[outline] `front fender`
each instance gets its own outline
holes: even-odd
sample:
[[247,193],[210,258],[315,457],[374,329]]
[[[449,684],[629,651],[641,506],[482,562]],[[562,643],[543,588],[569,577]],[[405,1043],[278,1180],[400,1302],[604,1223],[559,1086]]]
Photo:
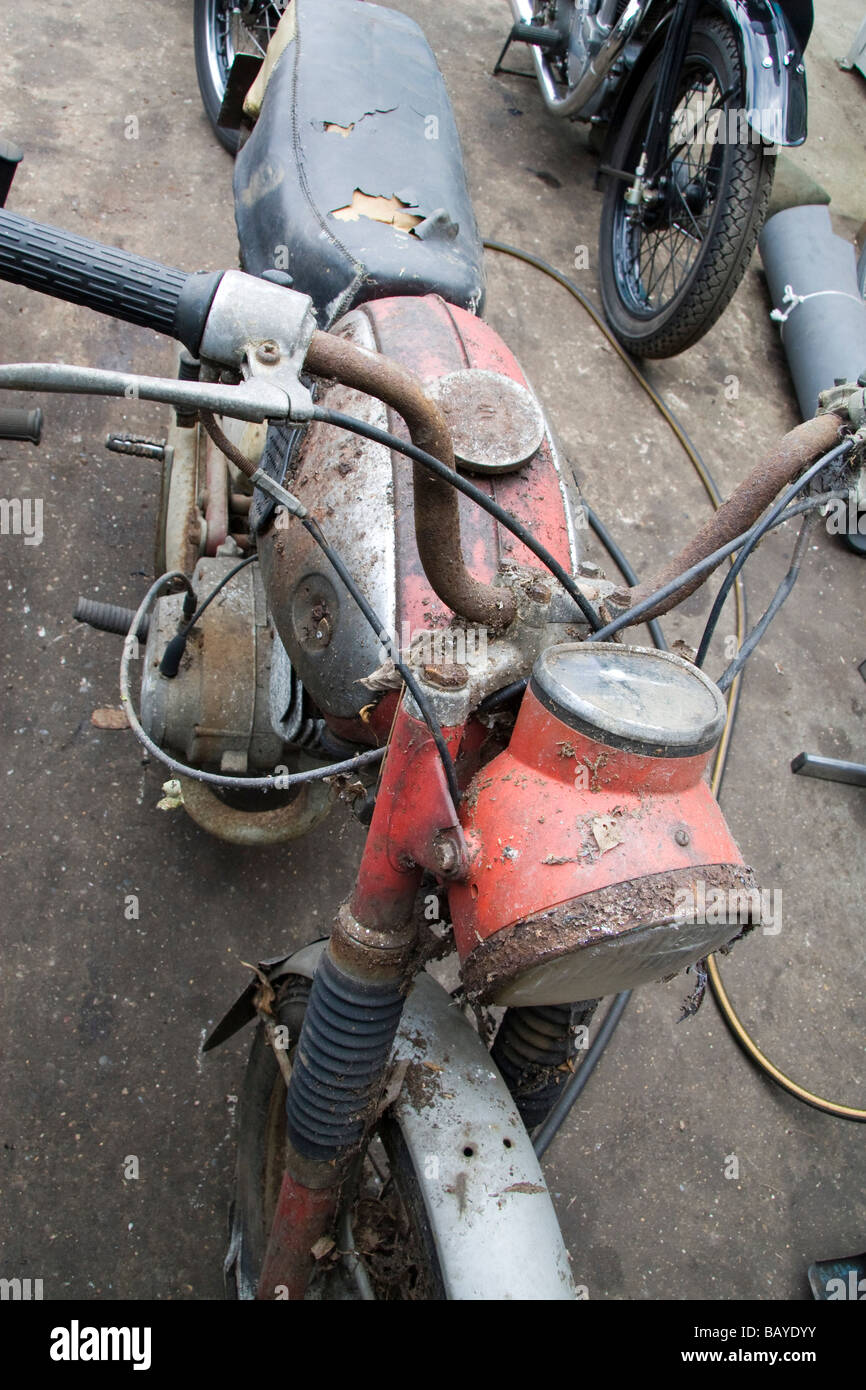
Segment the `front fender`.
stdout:
[[[447,1299],[459,1301],[572,1301],[577,1296],[554,1206],[530,1139],[511,1096],[480,1037],[448,994],[428,973],[421,971],[408,994],[394,1047],[393,1060],[405,1066],[403,1084],[392,1109],[410,1156],[432,1234]],[[287,957],[259,963],[272,985],[291,974],[312,978],[327,941],[321,940]],[[205,1051],[219,1044],[254,1016],[255,980],[207,1041]],[[237,1232],[226,1264],[238,1273],[245,1267]],[[254,1297],[254,1285],[246,1283],[240,1297]]]
[[782,4],[775,0],[711,0],[712,7],[722,13],[737,33],[744,65],[746,84],[745,97],[748,123],[767,143],[788,146],[802,145],[807,135],[807,92],[803,51],[811,29],[812,5]]

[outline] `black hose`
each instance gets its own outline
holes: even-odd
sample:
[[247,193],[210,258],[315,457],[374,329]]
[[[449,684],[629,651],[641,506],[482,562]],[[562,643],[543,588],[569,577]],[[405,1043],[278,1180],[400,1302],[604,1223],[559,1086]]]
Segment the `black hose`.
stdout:
[[790,566],[765,612],[744,640],[736,657],[717,681],[718,688],[724,693],[730,686],[790,594],[798,577],[807,540],[815,520],[814,513],[806,515],[795,545]]
[[523,677],[493,692],[482,700],[478,707],[478,714],[487,714],[500,708],[525,692],[528,682],[528,677]]
[[[639,582],[636,574],[624,553],[590,505],[584,502],[583,507],[591,528],[616,564],[627,583],[631,586],[636,586]],[[668,650],[668,645],[657,619],[651,619],[647,625],[656,648],[660,650]]]
[[309,516],[301,517],[301,523],[324,553],[376,635],[385,647],[393,663],[413,697],[433,739],[442,761],[451,797],[455,807],[459,804],[460,792],[454,763],[438,722],[429,703],[410,668],[403,662],[384,625],[368,602],[340,557],[326,539],[317,522]]
[[704,630],[694,663],[701,668],[705,660],[709,646],[728,594],[747,558],[787,505],[830,462],[850,452],[854,446],[852,439],[846,439],[812,465],[793,483],[759,523],[752,529],[752,533],[726,575],[716,597]]

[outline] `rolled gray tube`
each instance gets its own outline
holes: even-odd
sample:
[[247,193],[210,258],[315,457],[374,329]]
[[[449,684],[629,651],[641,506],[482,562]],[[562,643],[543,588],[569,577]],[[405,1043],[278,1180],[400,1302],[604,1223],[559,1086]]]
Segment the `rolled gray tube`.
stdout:
[[[859,289],[854,245],[833,233],[829,211],[824,205],[808,205],[783,210],[768,220],[758,241],[774,309],[788,316],[780,323],[781,336],[804,422],[816,413],[819,392],[833,386],[838,378],[854,382],[866,368],[866,305]],[[791,299],[788,288],[801,299]]]

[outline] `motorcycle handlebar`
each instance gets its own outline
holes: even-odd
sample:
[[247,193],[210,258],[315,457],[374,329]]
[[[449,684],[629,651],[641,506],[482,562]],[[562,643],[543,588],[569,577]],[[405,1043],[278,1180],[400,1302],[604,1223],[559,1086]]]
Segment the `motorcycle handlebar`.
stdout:
[[[224,272],[198,272],[192,274],[21,216],[0,208],[0,278],[168,335],[183,344],[197,357],[210,311]],[[790,432],[653,583],[616,591],[611,597],[616,604],[628,610],[742,532],[745,524],[752,524],[782,487],[836,443],[844,412],[821,415]],[[467,573],[462,557],[456,495],[416,466],[416,521],[419,549],[436,592],[454,610],[492,627],[505,626],[514,613],[502,590],[480,584]],[[453,470],[454,460],[445,419],[403,371],[377,355],[361,354],[346,341],[320,332],[314,334],[305,359],[308,370],[343,381],[387,401],[411,423],[413,442]],[[700,574],[642,617],[655,618],[680,602],[707,578]],[[440,524],[430,526],[431,514],[436,514]],[[40,376],[39,387],[52,388]],[[221,408],[211,399],[206,408]],[[262,418],[258,413],[241,418]]]
[[[812,464],[839,444],[842,428],[850,428],[843,410],[823,413],[792,429],[777,442],[675,557],[651,580],[630,588],[617,590],[613,596],[615,603],[629,609],[638,605],[751,527],[784,488],[794,482]],[[641,622],[660,617],[682,602],[708,579],[712,571],[708,570],[683,584],[641,616]],[[723,562],[720,558],[714,568]]]
[[223,272],[185,272],[121,249],[0,209],[0,278],[162,333],[178,340],[196,356],[212,302]]

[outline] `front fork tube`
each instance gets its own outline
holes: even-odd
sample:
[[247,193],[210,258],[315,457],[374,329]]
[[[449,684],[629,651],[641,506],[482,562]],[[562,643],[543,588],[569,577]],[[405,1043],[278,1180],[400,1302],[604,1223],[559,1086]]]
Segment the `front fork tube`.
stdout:
[[692,28],[698,9],[698,0],[677,0],[664,42],[660,68],[652,105],[649,125],[634,183],[626,193],[626,200],[635,211],[639,211],[648,177],[654,183],[666,153],[667,138],[676,98],[676,81],[684,61]]
[[[426,727],[403,706],[398,710],[353,897],[341,907],[331,938],[317,968],[294,1059],[286,1100],[287,1140],[286,1167],[257,1292],[258,1299],[303,1299],[315,1258],[312,1247],[333,1228],[340,1198],[340,1189],[373,1123],[402,1009],[416,933],[413,910],[425,867],[406,851],[403,827],[413,825],[416,857],[419,798],[426,791],[429,812],[435,808],[434,831],[442,831],[441,761]],[[453,824],[444,828],[459,832],[453,802],[446,798]],[[461,730],[444,731],[449,743],[456,746]]]

